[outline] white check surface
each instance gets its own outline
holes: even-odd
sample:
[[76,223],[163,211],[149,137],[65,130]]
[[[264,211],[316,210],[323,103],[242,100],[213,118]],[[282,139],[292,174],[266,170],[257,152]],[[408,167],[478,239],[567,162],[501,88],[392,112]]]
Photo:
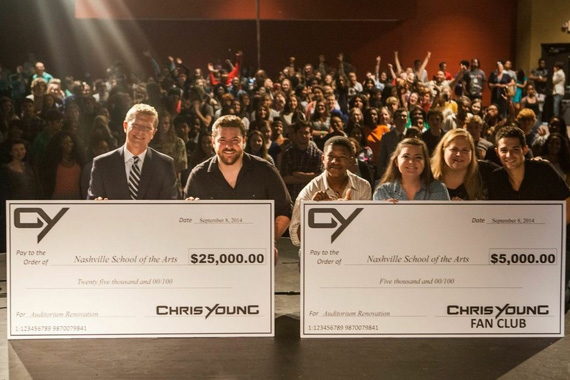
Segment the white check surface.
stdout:
[[[111,338],[120,337],[252,336],[274,336],[273,201],[243,202],[228,201],[170,202],[89,202],[45,202],[39,203],[9,202],[7,215],[9,228],[8,259],[9,310],[8,339],[91,337]],[[38,243],[38,238],[51,224],[51,228]],[[62,215],[54,224],[55,215]]]
[[301,301],[301,337],[308,337],[539,337],[563,336],[563,291],[565,260],[565,206],[563,202],[527,202],[518,204],[501,202],[401,202],[397,204],[386,202],[306,202],[303,206]]

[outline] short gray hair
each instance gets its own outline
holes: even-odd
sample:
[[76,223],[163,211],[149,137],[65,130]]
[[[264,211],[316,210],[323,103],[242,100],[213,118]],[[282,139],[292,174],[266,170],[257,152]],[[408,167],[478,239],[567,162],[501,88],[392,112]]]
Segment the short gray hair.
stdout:
[[153,127],[156,129],[158,124],[158,114],[155,108],[149,105],[145,104],[135,104],[127,113],[124,122],[128,123],[135,120],[136,116],[139,114],[149,115],[154,117]]

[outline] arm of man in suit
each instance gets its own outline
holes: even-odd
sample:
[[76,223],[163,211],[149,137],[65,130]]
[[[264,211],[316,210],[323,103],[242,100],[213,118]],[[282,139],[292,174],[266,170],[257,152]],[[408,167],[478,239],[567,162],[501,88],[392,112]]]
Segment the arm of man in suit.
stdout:
[[165,176],[163,181],[159,199],[169,200],[175,200],[179,199],[179,194],[177,186],[177,177],[174,162],[172,159],[168,161],[168,166],[165,172]]
[[94,160],[92,168],[88,191],[87,198],[91,200],[99,197],[103,198],[107,197],[104,187],[103,181],[102,174],[104,170],[101,166],[101,164],[98,160]]

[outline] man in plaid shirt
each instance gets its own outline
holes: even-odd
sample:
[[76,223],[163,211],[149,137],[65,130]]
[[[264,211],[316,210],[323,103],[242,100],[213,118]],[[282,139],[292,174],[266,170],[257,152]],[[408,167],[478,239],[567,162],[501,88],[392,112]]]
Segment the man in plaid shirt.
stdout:
[[304,121],[299,121],[292,126],[294,129],[293,143],[287,150],[282,153],[281,166],[281,174],[289,192],[292,200],[295,200],[300,192],[312,179],[321,174],[323,170],[322,157],[322,153],[315,145],[311,143],[311,134],[312,132],[310,124]]

